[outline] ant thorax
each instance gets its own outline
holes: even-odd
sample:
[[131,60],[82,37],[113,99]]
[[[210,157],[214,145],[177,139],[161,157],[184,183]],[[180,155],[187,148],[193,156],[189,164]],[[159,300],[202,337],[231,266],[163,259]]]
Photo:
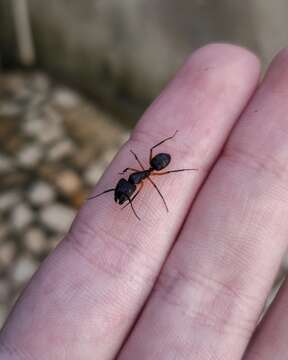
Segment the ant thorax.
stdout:
[[130,175],[128,179],[128,181],[132,184],[139,184],[145,179],[149,176],[151,171],[149,170],[142,170],[144,171],[135,172]]

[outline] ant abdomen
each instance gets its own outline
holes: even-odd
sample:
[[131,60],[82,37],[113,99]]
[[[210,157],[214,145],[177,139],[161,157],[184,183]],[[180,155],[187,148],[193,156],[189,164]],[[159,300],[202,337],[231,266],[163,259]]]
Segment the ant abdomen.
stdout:
[[159,153],[151,159],[150,164],[151,168],[154,170],[159,171],[167,167],[171,160],[171,158],[170,154],[166,153]]

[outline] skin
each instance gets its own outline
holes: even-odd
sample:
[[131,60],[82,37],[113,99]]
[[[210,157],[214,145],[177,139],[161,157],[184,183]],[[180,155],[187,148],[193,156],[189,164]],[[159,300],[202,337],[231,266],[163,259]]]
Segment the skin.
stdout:
[[58,247],[43,263],[11,313],[0,335],[0,360],[69,359],[172,360],[239,360],[283,360],[287,358],[288,302],[288,285],[284,285],[264,319],[257,325],[264,304],[285,252],[288,240],[288,53],[285,49],[274,59],[262,83],[259,86],[259,63],[256,57],[246,50],[233,45],[213,44],[195,51],[173,80],[140,119],[128,143],[124,145],[96,187],[94,195],[117,183],[120,171],[128,166],[138,167],[128,150],[133,149],[147,166],[149,147],[178,130],[176,138],[165,144],[161,151],[172,154],[171,168],[198,168],[199,172],[172,174],[155,178],[171,209],[166,213],[163,203],[148,181],[134,203],[141,219],[137,220],[129,207],[122,211],[109,194],[84,204],[67,235]]

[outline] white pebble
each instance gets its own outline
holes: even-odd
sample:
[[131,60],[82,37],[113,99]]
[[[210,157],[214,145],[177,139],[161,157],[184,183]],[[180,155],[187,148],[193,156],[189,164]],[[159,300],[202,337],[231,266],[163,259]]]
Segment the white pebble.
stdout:
[[22,148],[18,155],[18,162],[21,166],[29,168],[33,167],[38,164],[43,154],[42,148],[38,145],[34,144],[35,145],[27,145],[26,147]]
[[55,195],[55,192],[52,187],[47,183],[43,181],[39,181],[32,186],[28,193],[28,197],[32,204],[37,205],[41,205],[46,204],[50,202],[54,199]]
[[53,109],[48,108],[45,113],[40,113],[34,112],[28,113],[22,127],[24,133],[29,136],[32,136],[41,143],[46,144],[50,143],[57,140],[63,136],[63,128],[61,124],[61,119],[57,113]]
[[15,263],[12,270],[12,278],[16,285],[20,285],[28,281],[37,269],[37,264],[34,260],[27,256],[21,256]]
[[74,145],[73,144],[69,139],[59,142],[52,147],[51,148],[48,153],[48,159],[53,161],[60,160],[67,156],[71,155],[75,149]]
[[2,212],[9,210],[20,201],[20,198],[19,193],[10,191],[11,192],[1,193],[0,196],[0,211],[4,211]]
[[16,252],[15,244],[11,241],[6,241],[0,245],[0,269],[4,269],[2,268],[5,267],[11,264]]
[[28,109],[25,118],[25,119],[22,124],[22,130],[25,135],[32,136],[36,135],[40,132],[42,132],[45,128],[45,122],[38,113],[33,108],[29,111]]
[[7,239],[9,232],[9,227],[7,223],[0,223],[0,243]]
[[23,126],[22,128],[24,133],[29,136],[37,136],[45,131],[48,125],[45,121],[45,120],[39,117],[41,115],[34,114],[36,115],[32,114],[31,115],[27,115],[27,119],[26,120],[23,124]]
[[66,88],[60,88],[55,90],[53,96],[53,100],[52,100],[55,104],[61,107],[69,109],[69,108],[74,107],[78,105],[80,101],[80,97],[75,93],[71,90]]
[[28,230],[24,235],[24,243],[27,250],[35,254],[40,254],[44,252],[46,250],[47,246],[47,241],[43,231],[40,228],[34,227]]
[[71,224],[76,212],[73,208],[68,207],[59,203],[48,205],[40,211],[40,218],[43,224],[47,226],[48,228],[57,232],[65,233],[69,228]]
[[103,154],[102,160],[106,166],[110,164],[110,163],[113,159],[117,153],[118,151],[118,149],[116,148],[112,148],[108,150]]
[[57,140],[63,135],[63,129],[56,118],[51,121],[46,114],[43,119],[37,116],[30,116],[32,117],[27,119],[23,126],[23,132],[26,134],[35,138],[40,142],[44,144],[47,144]]
[[15,206],[11,213],[11,224],[12,228],[14,228],[18,230],[21,230],[28,226],[33,220],[34,215],[32,209],[27,205],[23,203],[16,206]]
[[39,72],[33,74],[32,85],[32,89],[33,89],[35,93],[43,92],[47,92],[49,89],[50,85],[50,81],[47,75],[43,73]]
[[62,127],[55,123],[51,123],[47,129],[42,133],[39,133],[38,137],[39,141],[45,144],[52,143],[50,142],[56,141],[62,137],[63,135],[63,131]]
[[84,174],[84,179],[88,185],[93,186],[98,182],[104,171],[104,167],[99,164],[92,164],[94,165],[90,165]]
[[12,160],[9,157],[2,154],[0,154],[0,173],[5,173],[10,172],[14,168]]
[[81,182],[79,176],[74,172],[70,170],[64,170],[57,175],[55,181],[57,187],[65,194],[70,195],[74,193],[80,188],[81,184]]
[[7,103],[9,102],[0,104],[0,115],[5,116],[13,116],[18,115],[21,111],[21,107],[18,106],[18,105],[11,103]]

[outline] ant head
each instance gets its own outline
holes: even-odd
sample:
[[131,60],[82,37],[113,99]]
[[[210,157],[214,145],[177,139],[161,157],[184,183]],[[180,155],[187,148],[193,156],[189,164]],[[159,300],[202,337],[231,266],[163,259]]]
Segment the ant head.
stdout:
[[127,200],[127,195],[126,195],[123,193],[119,192],[115,198],[116,203],[118,203],[120,205],[124,204]]

